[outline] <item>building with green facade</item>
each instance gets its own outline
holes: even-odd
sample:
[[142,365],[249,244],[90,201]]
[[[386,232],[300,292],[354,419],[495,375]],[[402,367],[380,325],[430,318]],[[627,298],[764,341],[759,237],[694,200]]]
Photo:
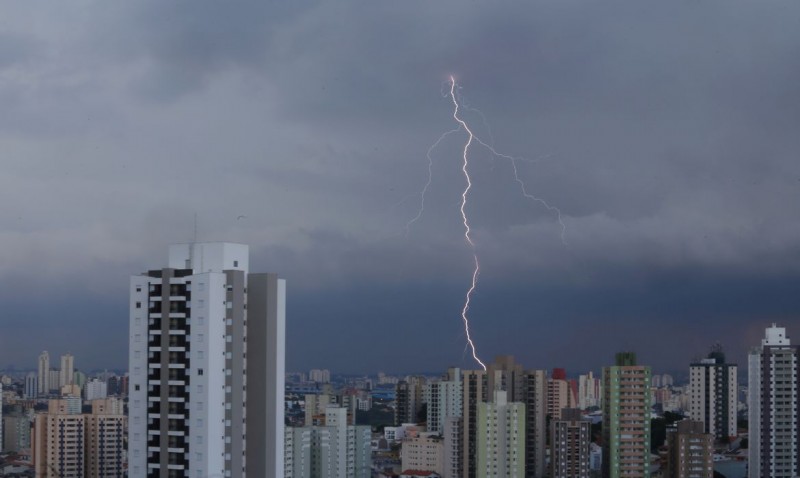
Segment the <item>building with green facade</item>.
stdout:
[[603,461],[602,466],[604,478],[643,478],[649,476],[650,447],[651,430],[650,425],[650,402],[651,368],[636,364],[635,354],[630,352],[616,354],[616,365],[603,368]]
[[477,425],[477,478],[499,477],[518,478],[525,478],[525,406],[522,402],[507,402],[507,392],[502,390],[494,390],[494,402],[478,404]]

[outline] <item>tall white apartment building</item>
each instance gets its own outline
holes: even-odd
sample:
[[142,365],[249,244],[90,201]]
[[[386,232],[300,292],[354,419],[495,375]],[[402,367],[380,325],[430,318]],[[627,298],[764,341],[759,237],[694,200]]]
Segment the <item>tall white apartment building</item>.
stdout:
[[704,359],[699,362],[690,365],[690,416],[692,420],[704,423],[704,433],[713,434],[717,440],[726,440],[737,435],[736,425],[738,400],[737,373],[737,365],[725,363],[725,357],[721,349],[717,347]]
[[525,405],[520,402],[507,402],[507,392],[503,390],[495,390],[493,403],[482,403],[478,404],[477,436],[478,450],[476,475],[480,478],[496,477],[525,478]]
[[423,400],[427,405],[427,427],[428,431],[442,434],[445,428],[445,424],[448,417],[462,417],[463,395],[463,389],[461,381],[461,372],[459,368],[450,368],[447,373],[447,380],[435,381],[429,382],[425,384],[423,392]]
[[47,395],[50,391],[50,360],[48,351],[43,351],[38,358],[38,391],[40,395]]
[[749,411],[749,458],[748,462],[749,478],[793,478],[800,475],[800,417],[798,390],[800,383],[800,368],[798,364],[800,353],[797,346],[792,346],[785,328],[773,324],[766,331],[761,346],[752,350],[748,356]]
[[578,383],[578,408],[585,410],[590,407],[601,407],[602,387],[602,383],[601,379],[594,377],[592,372],[587,373],[589,374],[579,376]]
[[131,277],[130,286],[129,470],[132,477],[259,477],[281,476],[284,470],[284,414],[285,281],[272,274],[249,273],[249,251],[246,245],[227,243],[190,243],[170,246],[167,267]]

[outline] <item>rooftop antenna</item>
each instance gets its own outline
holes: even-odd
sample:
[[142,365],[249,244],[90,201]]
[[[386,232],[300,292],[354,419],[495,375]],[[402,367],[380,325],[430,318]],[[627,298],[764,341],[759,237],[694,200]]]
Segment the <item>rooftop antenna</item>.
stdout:
[[189,263],[188,265],[190,269],[194,269],[194,253],[195,245],[197,241],[197,214],[195,211],[194,215],[193,226],[193,235],[192,240],[190,246]]

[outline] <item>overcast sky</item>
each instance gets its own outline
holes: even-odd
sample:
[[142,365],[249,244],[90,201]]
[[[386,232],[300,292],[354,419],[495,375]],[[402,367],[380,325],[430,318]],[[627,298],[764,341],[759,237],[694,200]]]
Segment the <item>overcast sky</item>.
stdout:
[[773,320],[787,326],[800,342],[800,7],[797,1],[688,0],[429,1],[248,2],[143,0],[135,1],[3,1],[0,22],[0,364],[33,369],[39,351],[73,352],[78,369],[127,367],[128,276],[165,265],[168,244],[191,240],[195,213],[199,239],[249,243],[252,271],[276,271],[288,280],[287,371],[326,367],[341,373],[439,371],[452,364],[472,368],[459,315],[473,265],[458,209],[465,182],[459,162],[465,131],[448,134],[432,152],[431,182],[422,216],[405,232],[406,223],[417,214],[428,171],[427,151],[442,134],[457,127],[447,93],[449,74],[457,78],[463,115],[480,138],[505,154],[528,159],[517,164],[528,191],[562,210],[565,245],[554,213],[522,195],[509,161],[476,147],[469,152],[473,184],[467,208],[483,270],[470,314],[479,356],[513,354],[529,368],[566,367],[572,374],[609,364],[616,350],[633,350],[657,371],[682,370],[718,340],[743,368],[746,353]]

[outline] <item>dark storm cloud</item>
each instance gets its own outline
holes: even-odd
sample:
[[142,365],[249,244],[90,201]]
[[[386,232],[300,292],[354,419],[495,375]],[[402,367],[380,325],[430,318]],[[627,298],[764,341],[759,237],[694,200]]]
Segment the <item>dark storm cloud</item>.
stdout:
[[[660,2],[371,2],[131,2],[49,6],[39,2],[7,3],[0,18],[0,148],[4,165],[0,183],[0,298],[18,305],[7,310],[0,362],[34,363],[38,349],[58,349],[57,337],[69,337],[75,356],[97,345],[94,334],[42,334],[24,351],[6,345],[7,338],[28,333],[22,315],[49,330],[60,331],[64,322],[114,335],[104,343],[125,344],[125,277],[162,264],[167,244],[191,239],[197,212],[199,239],[249,242],[255,270],[276,270],[290,280],[288,366],[362,370],[331,336],[358,343],[377,369],[437,369],[463,359],[463,335],[458,314],[471,270],[457,206],[464,183],[459,164],[464,132],[449,135],[433,153],[433,176],[423,216],[404,235],[406,222],[416,215],[427,170],[426,150],[454,125],[445,82],[454,73],[462,88],[463,114],[480,136],[504,153],[531,159],[517,164],[528,191],[561,208],[566,229],[564,245],[554,213],[523,197],[507,160],[472,149],[473,188],[468,208],[483,268],[472,311],[480,353],[514,353],[532,366],[600,367],[618,347],[641,349],[643,358],[662,368],[678,367],[719,339],[739,356],[771,319],[798,327],[792,289],[800,273],[800,227],[795,206],[800,198],[800,80],[800,3],[704,1]],[[42,289],[59,289],[58,299],[24,313],[22,304]],[[109,351],[107,359],[97,352],[95,366],[124,366],[126,355]],[[399,344],[413,356],[392,354]],[[102,303],[102,314],[85,304]]]

